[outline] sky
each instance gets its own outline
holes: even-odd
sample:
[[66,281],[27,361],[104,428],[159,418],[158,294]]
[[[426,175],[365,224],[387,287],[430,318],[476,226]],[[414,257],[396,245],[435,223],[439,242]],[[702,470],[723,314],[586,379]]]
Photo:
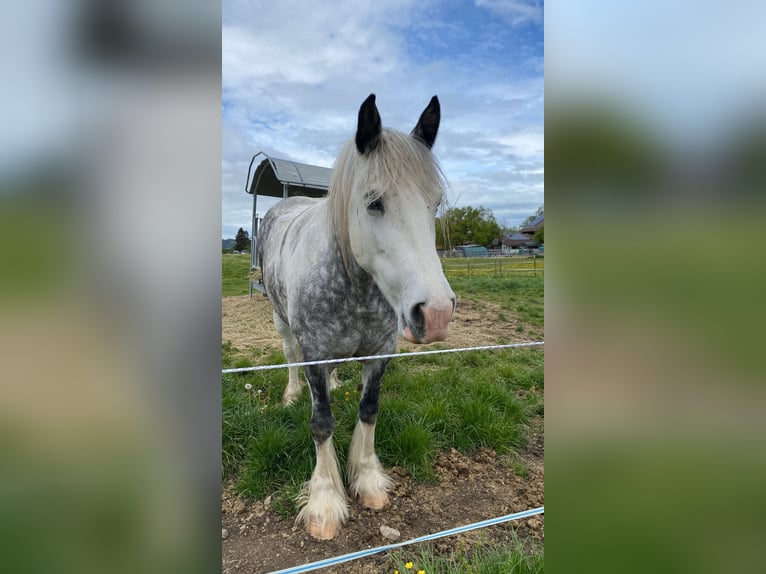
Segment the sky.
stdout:
[[[222,20],[222,237],[234,237],[239,226],[251,231],[252,199],[244,190],[249,162],[256,152],[330,168],[343,144],[354,136],[359,106],[370,93],[375,93],[383,125],[409,133],[432,96],[438,94],[443,117],[434,149],[449,183],[447,199],[452,206],[487,207],[501,225],[517,225],[544,203],[543,2],[492,0],[379,0],[373,3],[350,0],[279,1],[224,0]],[[261,216],[277,199],[258,197],[258,212]]]
[[718,143],[726,132],[763,114],[766,89],[766,51],[764,47],[763,23],[766,19],[766,3],[760,0],[739,0],[733,3],[692,0],[645,0],[641,2],[616,2],[604,0],[581,0],[577,2],[556,2],[546,13],[548,86],[551,107],[558,99],[598,96],[601,101],[607,98],[634,113],[658,136],[666,139],[670,145],[690,149]]

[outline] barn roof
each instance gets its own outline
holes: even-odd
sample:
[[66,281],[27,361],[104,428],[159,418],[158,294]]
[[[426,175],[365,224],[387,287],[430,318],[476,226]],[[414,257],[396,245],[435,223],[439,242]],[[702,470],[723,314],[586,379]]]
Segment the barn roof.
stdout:
[[515,241],[527,241],[531,238],[529,237],[531,236],[523,234],[519,233],[514,233],[512,234],[505,234],[503,238],[504,240]]
[[544,224],[544,213],[537,216],[529,223],[525,227],[521,229],[522,232],[529,231],[534,231],[538,228]]
[[[287,185],[288,191],[288,196],[301,195],[312,197],[322,197],[328,192],[332,169],[297,162],[270,156],[263,152],[258,152],[251,160],[246,187],[246,193],[280,198],[284,196],[284,186]],[[250,179],[251,171],[253,163],[258,156],[264,156]]]

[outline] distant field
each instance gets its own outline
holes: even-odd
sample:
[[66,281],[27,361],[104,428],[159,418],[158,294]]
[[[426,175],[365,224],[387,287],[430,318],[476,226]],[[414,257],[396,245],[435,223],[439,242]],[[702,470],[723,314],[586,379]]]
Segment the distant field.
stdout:
[[249,285],[248,280],[250,265],[250,254],[245,253],[241,254],[222,254],[222,295],[227,296],[242,295],[249,293]]
[[[449,281],[455,278],[482,277],[512,277],[519,278],[527,276],[532,277],[542,277],[544,273],[544,258],[539,256],[535,258],[528,257],[490,258],[448,258],[442,259],[442,266]],[[247,294],[249,289],[248,278],[250,263],[250,254],[222,254],[223,296],[230,296]]]
[[448,279],[458,276],[493,276],[497,277],[504,276],[542,275],[544,271],[544,257],[538,256],[536,257],[498,257],[470,258],[442,258],[442,266]]

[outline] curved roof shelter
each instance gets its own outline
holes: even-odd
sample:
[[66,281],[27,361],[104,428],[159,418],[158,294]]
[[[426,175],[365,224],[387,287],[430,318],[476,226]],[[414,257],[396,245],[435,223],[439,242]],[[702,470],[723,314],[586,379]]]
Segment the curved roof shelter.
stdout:
[[[248,174],[248,181],[246,187],[246,192],[253,195],[260,195],[272,197],[286,197],[298,195],[313,197],[322,197],[328,192],[332,169],[292,161],[268,156],[265,152],[260,152],[252,158]],[[254,160],[260,155],[264,156],[250,180],[250,174]]]
[[[257,216],[257,196],[262,196],[284,198],[295,196],[306,196],[316,198],[324,197],[328,192],[332,169],[292,161],[269,156],[261,150],[251,159],[246,182],[245,191],[253,196],[251,239],[251,271],[258,268],[256,257],[257,235],[259,222]],[[250,284],[250,293],[252,297],[252,288],[262,290],[261,286],[255,281],[251,279]],[[252,168],[255,161],[260,155],[262,159],[253,173]]]

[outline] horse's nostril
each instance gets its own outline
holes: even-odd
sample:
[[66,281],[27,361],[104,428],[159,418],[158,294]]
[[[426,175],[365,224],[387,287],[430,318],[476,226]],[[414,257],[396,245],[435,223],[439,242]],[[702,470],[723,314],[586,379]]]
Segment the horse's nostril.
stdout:
[[414,305],[410,312],[410,318],[412,326],[416,329],[420,330],[424,328],[425,324],[425,317],[422,308],[425,304],[425,302],[421,302]]

